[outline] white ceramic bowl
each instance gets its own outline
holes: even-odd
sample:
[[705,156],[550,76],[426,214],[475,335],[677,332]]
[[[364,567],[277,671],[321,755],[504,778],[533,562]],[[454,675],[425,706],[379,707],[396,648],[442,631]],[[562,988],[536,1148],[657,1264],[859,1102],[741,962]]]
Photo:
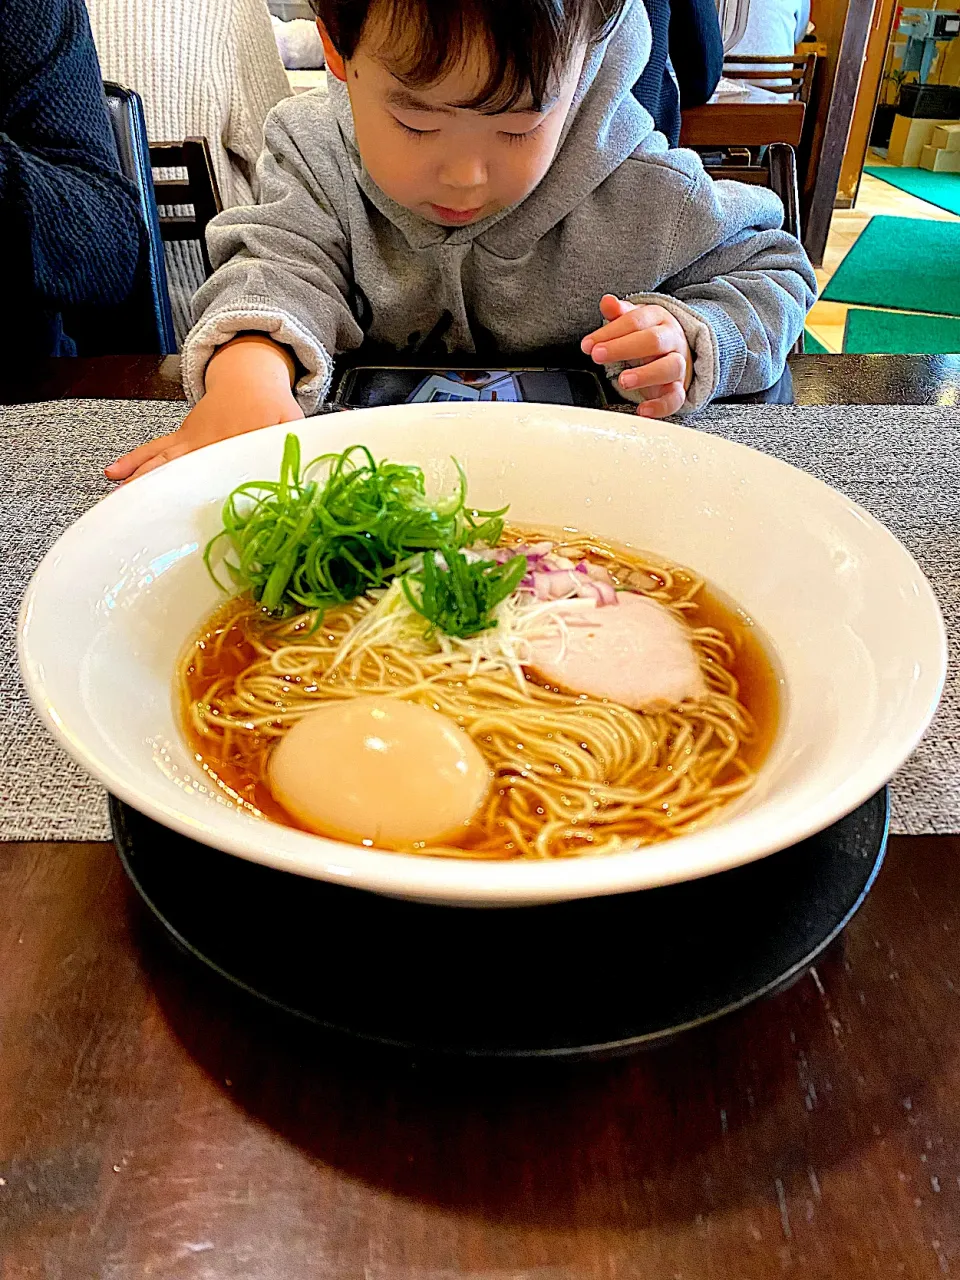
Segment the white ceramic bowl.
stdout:
[[468,406],[403,406],[326,416],[296,425],[306,457],[362,441],[379,457],[421,464],[437,482],[450,475],[450,454],[465,464],[472,502],[484,508],[509,503],[517,521],[575,526],[690,566],[749,612],[769,639],[784,682],[779,734],[752,792],[704,831],[637,851],[544,863],[474,862],[391,854],[324,839],[249,817],[207,789],[180,737],[173,698],[174,664],[184,643],[221,599],[202,563],[202,548],[218,527],[222,499],[241,481],[276,476],[287,427],[263,430],[210,447],[165,467],[107,497],[64,535],[38,568],[23,604],[20,627],[20,664],[35,707],[63,746],[114,794],[160,822],[205,844],[288,871],[398,896],[463,904],[534,903],[634,890],[699,877],[762,857],[826,827],[875,793],[910,754],[934,714],[946,669],[943,624],[930,587],[909,553],[868,513],[806,474],[755,451],[688,428],[573,408],[485,404]]

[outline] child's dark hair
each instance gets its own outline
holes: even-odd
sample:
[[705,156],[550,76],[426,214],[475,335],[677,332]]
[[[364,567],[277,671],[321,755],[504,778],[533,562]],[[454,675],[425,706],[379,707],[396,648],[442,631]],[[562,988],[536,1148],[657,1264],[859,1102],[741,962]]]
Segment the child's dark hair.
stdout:
[[345,60],[353,57],[368,23],[375,32],[379,53],[390,70],[410,88],[426,87],[462,65],[473,41],[480,40],[487,51],[488,75],[472,99],[457,105],[492,113],[508,110],[529,97],[535,110],[540,110],[553,93],[558,77],[577,42],[585,39],[591,43],[603,37],[618,17],[627,0],[309,0],[314,11],[324,25],[335,48]]

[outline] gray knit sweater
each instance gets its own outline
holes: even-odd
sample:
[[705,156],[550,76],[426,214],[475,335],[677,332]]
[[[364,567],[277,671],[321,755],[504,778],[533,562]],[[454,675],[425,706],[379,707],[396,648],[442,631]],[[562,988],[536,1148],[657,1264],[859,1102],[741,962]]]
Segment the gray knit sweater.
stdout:
[[332,83],[329,95],[307,94],[279,104],[267,119],[258,206],[226,210],[207,229],[211,260],[219,268],[194,299],[197,323],[184,349],[184,383],[192,401],[203,393],[203,371],[214,349],[240,331],[264,331],[291,348],[306,371],[295,391],[308,414],[329,388],[333,355],[358,347],[365,338],[402,350],[414,333],[428,334],[447,311],[446,343],[450,352],[472,353],[480,341],[516,353],[577,342],[601,323],[598,306],[602,294],[663,305],[680,320],[695,356],[695,375],[684,410],[696,409],[715,396],[757,391],[776,382],[815,295],[815,275],[798,241],[781,230],[783,208],[772,192],[735,183],[710,181],[694,152],[669,148],[631,92],[649,54],[650,32],[642,0],[629,0],[613,33],[589,54],[554,163],[540,184],[522,203],[467,227],[450,230],[432,224],[391,201],[365,172],[357,147],[345,87]]

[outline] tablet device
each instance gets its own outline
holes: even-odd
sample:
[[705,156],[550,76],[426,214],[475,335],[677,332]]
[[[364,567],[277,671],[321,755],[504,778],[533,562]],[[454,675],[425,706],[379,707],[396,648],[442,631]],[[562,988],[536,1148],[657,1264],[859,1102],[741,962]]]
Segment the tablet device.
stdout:
[[348,369],[340,382],[334,402],[343,407],[358,408],[404,403],[473,402],[524,402],[562,404],[584,407],[604,407],[607,403],[601,379],[588,370],[574,370],[535,368],[496,369],[480,368],[448,370],[401,367],[370,367]]

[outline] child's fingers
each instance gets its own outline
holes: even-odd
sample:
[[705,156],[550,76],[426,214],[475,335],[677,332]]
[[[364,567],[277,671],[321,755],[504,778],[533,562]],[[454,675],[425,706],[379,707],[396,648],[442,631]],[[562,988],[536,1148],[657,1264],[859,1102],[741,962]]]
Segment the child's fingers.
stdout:
[[624,370],[619,377],[619,383],[625,390],[633,390],[639,388],[652,388],[678,381],[682,382],[686,373],[686,361],[680,352],[671,352],[660,358],[654,359],[641,367]]
[[167,447],[140,463],[127,480],[134,480],[176,458],[183,456],[192,451],[192,446],[183,441],[177,441],[175,437],[168,437]]
[[581,350],[590,355],[597,344],[603,342],[635,332],[638,326],[631,313],[624,313],[588,335],[581,341]]
[[671,327],[663,324],[637,332],[633,331],[623,336],[615,336],[594,345],[590,354],[594,362],[604,364],[620,361],[647,361],[665,356],[671,352],[678,352],[679,344],[676,331]]
[[634,304],[624,301],[612,294],[606,294],[600,300],[600,311],[605,321],[609,322],[628,312],[634,308]]
[[148,442],[130,452],[108,466],[104,471],[108,479],[117,481],[131,478],[140,467],[168,447],[170,442],[171,436],[162,436]]
[[584,338],[580,348],[587,354],[595,355],[597,346],[606,345],[611,341],[661,327],[667,333],[675,332],[674,326],[669,323],[669,318],[661,308],[652,305],[635,307]]
[[617,337],[646,328],[663,320],[664,313],[660,308],[649,306],[634,306],[630,304],[622,304],[620,314],[610,318],[607,323],[585,337],[581,343],[581,349],[588,355],[596,343]]
[[644,401],[637,409],[637,415],[645,417],[660,418],[677,413],[682,407],[686,399],[686,393],[682,382],[677,381],[659,389],[663,393],[655,398]]

